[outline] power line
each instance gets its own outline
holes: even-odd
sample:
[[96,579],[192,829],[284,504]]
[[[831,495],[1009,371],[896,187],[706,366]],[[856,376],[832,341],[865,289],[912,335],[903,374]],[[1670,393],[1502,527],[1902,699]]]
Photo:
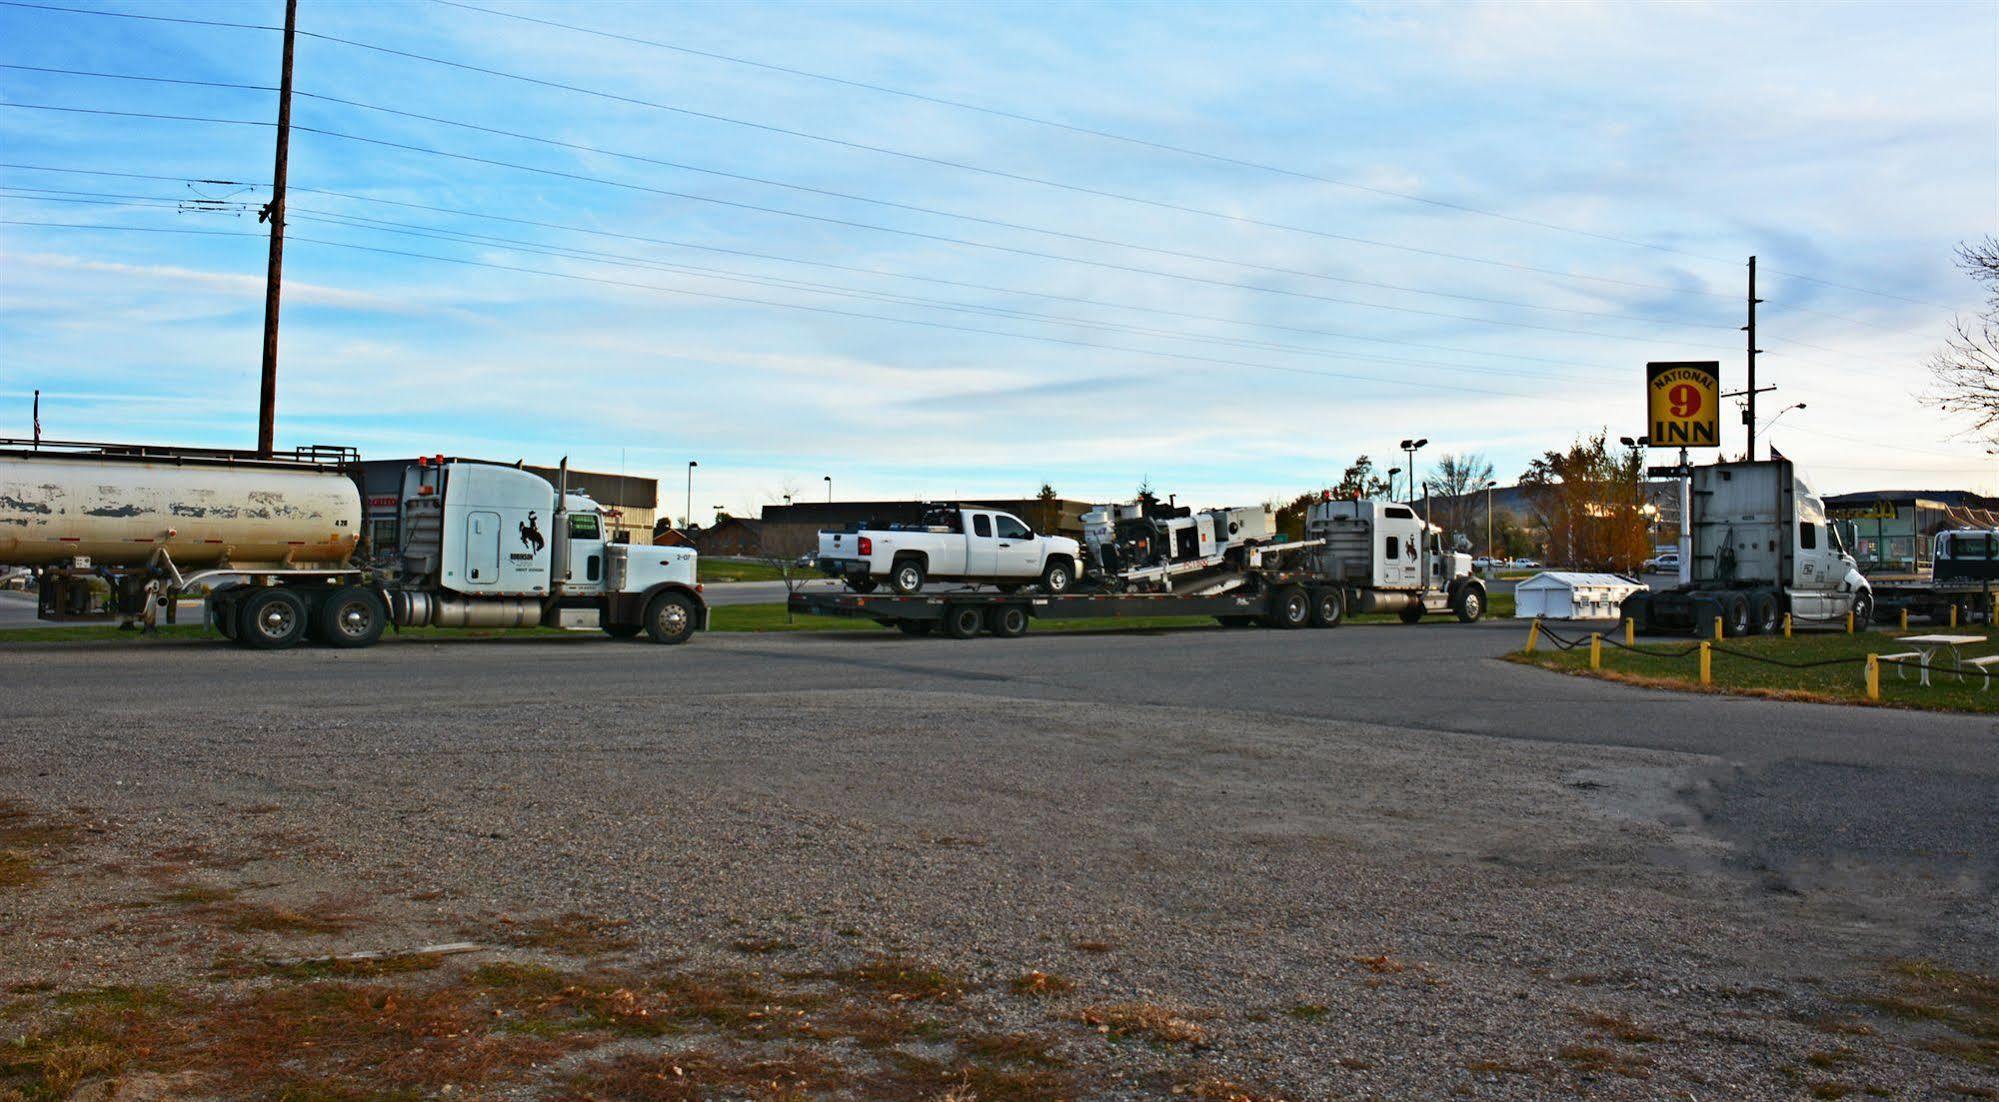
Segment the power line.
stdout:
[[[294,123],[293,130],[384,147],[554,177],[781,216],[911,237],[923,240],[1220,287],[1457,321],[1644,344],[1656,347],[1656,339],[1448,313],[1405,306],[1374,303],[1281,288],[1259,286],[971,240],[707,196],[380,139]],[[0,103],[1,107],[180,121],[270,127],[270,122],[20,103]],[[1734,349],[1680,341],[1683,346],[1729,351]]]
[[[1735,264],[1732,259],[1697,253],[1647,241],[1592,231],[1256,161],[943,97],[594,28],[478,6],[456,0],[432,0],[441,5],[685,54],[960,109],[1154,150],[1326,184],[1360,192],[1443,208],[1463,213],[1717,263]],[[1845,290],[1947,309],[1939,304],[1770,268],[1770,272]],[[1726,293],[1634,283],[1630,286],[1733,298]]]
[[0,0],[0,6],[74,14],[119,18],[144,21],[279,32],[283,30],[282,26],[238,22],[162,16],[78,8],[48,4],[24,2],[20,0]]

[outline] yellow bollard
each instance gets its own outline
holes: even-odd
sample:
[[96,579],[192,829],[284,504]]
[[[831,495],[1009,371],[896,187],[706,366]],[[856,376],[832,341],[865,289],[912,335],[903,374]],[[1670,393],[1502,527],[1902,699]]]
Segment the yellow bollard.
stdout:
[[1540,620],[1537,618],[1530,622],[1530,635],[1524,652],[1532,655],[1535,651],[1540,629]]
[[1909,628],[1909,612],[1907,608],[1900,609],[1899,620],[1899,630],[1904,633],[1908,632]]
[[1601,633],[1591,632],[1590,657],[1591,669],[1595,670],[1601,668],[1601,650],[1602,638]]
[[1952,628],[1957,627],[1958,613],[1958,609],[1957,605],[1954,601],[1949,607],[1949,619],[1948,626]]
[[1626,617],[1624,621],[1625,646],[1635,646],[1635,618]]
[[1846,613],[1845,620],[1845,630],[1847,634],[1854,634],[1854,613],[1850,610]]
[[1720,642],[1724,637],[1724,625],[1723,620],[1718,614],[1713,622],[1713,642]]
[[1792,638],[1793,622],[1792,613],[1786,612],[1783,617],[1782,626],[1783,634],[1786,639]]
[[1879,658],[1877,654],[1870,653],[1867,657],[1866,670],[1866,686],[1868,699],[1878,701],[1880,697],[1880,677]]
[[1703,685],[1711,684],[1711,644],[1705,641],[1700,644],[1700,678]]

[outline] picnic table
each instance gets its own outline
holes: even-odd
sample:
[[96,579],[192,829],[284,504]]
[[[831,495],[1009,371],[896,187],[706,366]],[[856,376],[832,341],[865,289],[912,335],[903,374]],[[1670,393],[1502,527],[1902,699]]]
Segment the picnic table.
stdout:
[[[1963,681],[1966,664],[1959,648],[1987,642],[1987,637],[1982,635],[1964,635],[1932,634],[1901,637],[1898,642],[1916,647],[1916,651],[1900,654],[1883,656],[1892,659],[1914,657],[1918,659],[1920,685],[1930,686],[1930,672],[1935,655],[1940,651],[1949,651],[1951,666]],[[1974,659],[1971,664],[1979,666],[1981,673],[1983,659]],[[1902,667],[1898,666],[1898,677],[1904,676]]]

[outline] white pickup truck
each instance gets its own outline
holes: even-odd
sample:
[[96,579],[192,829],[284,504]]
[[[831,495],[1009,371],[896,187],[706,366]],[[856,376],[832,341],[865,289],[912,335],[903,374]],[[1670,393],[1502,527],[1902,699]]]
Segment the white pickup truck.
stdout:
[[1064,537],[1040,535],[1014,515],[990,509],[951,506],[929,509],[921,525],[820,532],[817,562],[823,573],[844,579],[857,592],[870,592],[884,579],[897,594],[915,593],[929,580],[995,584],[1007,592],[1034,583],[1053,595],[1065,592],[1074,584],[1081,558],[1079,541]]

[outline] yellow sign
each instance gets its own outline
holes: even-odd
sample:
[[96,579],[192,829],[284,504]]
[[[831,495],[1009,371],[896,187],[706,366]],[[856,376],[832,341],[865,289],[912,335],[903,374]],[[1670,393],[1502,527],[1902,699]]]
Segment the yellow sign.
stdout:
[[1899,510],[1893,503],[1884,501],[1867,504],[1829,510],[1829,514],[1836,519],[1855,520],[1869,519],[1874,520],[1890,520],[1899,518]]
[[1702,362],[1656,362],[1646,364],[1647,381],[1649,440],[1652,447],[1719,448],[1719,362]]

